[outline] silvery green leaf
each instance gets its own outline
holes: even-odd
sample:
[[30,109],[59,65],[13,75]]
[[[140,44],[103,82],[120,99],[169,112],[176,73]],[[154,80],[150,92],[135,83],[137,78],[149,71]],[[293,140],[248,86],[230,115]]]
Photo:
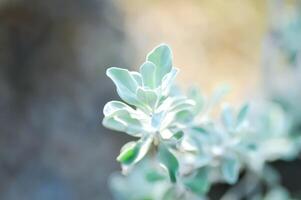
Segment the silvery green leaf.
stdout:
[[247,104],[246,104],[242,106],[237,116],[236,122],[236,126],[240,126],[243,121],[245,120],[249,109],[249,105]]
[[104,113],[105,117],[103,120],[103,125],[108,128],[118,131],[125,132],[131,135],[136,137],[140,137],[144,131],[143,126],[139,119],[137,119],[137,117],[135,113],[135,110],[125,104],[121,102],[115,101],[111,101],[106,104],[104,108]]
[[137,92],[137,96],[140,102],[141,102],[145,105],[146,105],[152,112],[155,107],[157,103],[158,99],[158,97],[155,91],[149,89],[139,88],[138,88]]
[[160,105],[157,109],[158,112],[167,112],[177,114],[175,113],[180,112],[186,110],[191,110],[195,104],[196,103],[192,100],[185,97],[167,97],[169,98],[165,98],[164,101],[162,101]]
[[177,68],[172,68],[170,72],[163,77],[161,86],[162,94],[162,95],[167,96],[169,94],[170,90],[172,87],[174,81],[179,71]]
[[110,77],[116,86],[117,87],[117,91],[121,99],[130,104],[135,106],[140,105],[136,95],[136,91],[139,85],[138,86],[137,80],[136,82],[137,77],[135,74],[133,78],[133,76],[128,70],[114,67],[108,69],[106,73],[108,77]]
[[168,171],[170,178],[172,182],[176,182],[176,177],[178,172],[179,164],[176,158],[164,144],[161,144],[159,147],[158,156],[160,163],[164,165]]
[[200,168],[193,174],[187,177],[185,177],[183,181],[185,186],[191,191],[196,194],[199,195],[203,195],[208,191],[210,187],[210,183],[208,177],[208,170],[205,168]]
[[116,131],[124,132],[135,137],[141,137],[144,130],[141,123],[138,119],[134,118],[125,110],[118,110],[120,111],[116,111],[113,116],[108,116],[103,119],[103,125],[106,127]]
[[135,80],[138,86],[142,87],[143,85],[143,80],[141,74],[137,72],[133,71],[129,73],[131,74],[131,75]]
[[107,103],[106,104],[104,107],[103,112],[105,116],[113,115],[116,111],[123,110],[128,110],[130,112],[134,112],[136,111],[129,106],[122,102],[118,101],[111,101]]
[[238,158],[234,156],[232,156],[224,159],[222,163],[222,173],[224,178],[226,182],[230,184],[234,184],[237,180],[239,176],[240,168],[240,164]]
[[170,48],[165,44],[162,44],[152,50],[147,56],[146,60],[151,62],[155,64],[156,65],[155,78],[156,81],[155,82],[157,87],[160,85],[162,80],[165,75],[171,71],[172,67],[172,53]]
[[151,136],[146,138],[143,138],[141,139],[137,142],[130,142],[125,145],[124,146],[121,151],[120,155],[117,158],[117,160],[123,164],[128,165],[134,164],[140,161],[147,153],[150,147],[152,140]]
[[141,65],[140,70],[141,76],[142,74],[143,86],[152,89],[156,88],[157,84],[156,86],[156,65],[153,63],[149,61],[147,61]]
[[177,113],[179,112],[194,109],[192,108],[196,105],[194,101],[190,99],[184,98],[179,98],[174,100],[172,105],[170,109],[168,110],[171,112]]

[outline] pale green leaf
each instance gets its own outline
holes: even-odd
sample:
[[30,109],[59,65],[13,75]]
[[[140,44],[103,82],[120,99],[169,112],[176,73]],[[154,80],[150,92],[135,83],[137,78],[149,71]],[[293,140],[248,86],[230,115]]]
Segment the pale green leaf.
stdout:
[[153,110],[155,107],[157,103],[158,99],[158,97],[155,91],[147,89],[142,88],[138,88],[137,92],[137,96],[139,100],[140,101],[150,109]]
[[110,68],[109,68],[106,73],[108,77],[110,77],[116,86],[117,87],[117,91],[121,99],[130,104],[135,106],[139,105],[139,101],[137,100],[136,91],[139,85],[138,84],[136,80],[128,70],[114,67]]
[[139,87],[143,86],[143,82],[141,74],[137,72],[133,71],[129,73],[131,74],[131,75],[135,80],[138,86],[141,86]]
[[183,111],[187,111],[192,110],[195,105],[196,105],[194,101],[190,99],[184,98],[178,98],[177,100],[176,98],[174,102],[173,100],[173,103],[170,109],[168,110],[171,112],[177,113]]
[[158,154],[160,162],[160,163],[164,165],[168,171],[170,178],[172,182],[176,182],[176,177],[178,172],[179,164],[176,158],[169,150],[165,145],[161,144],[159,147],[159,151]]
[[146,61],[146,62],[142,64],[140,68],[140,72],[142,76],[143,82],[143,86],[148,88],[152,89],[156,88],[157,85],[156,84],[156,67],[152,62]]
[[147,58],[146,60],[151,62],[155,64],[156,66],[155,78],[156,82],[156,86],[159,86],[164,76],[171,71],[172,67],[172,53],[170,48],[165,44],[162,44],[152,50],[147,56]]
[[170,72],[163,77],[161,85],[162,95],[167,96],[169,94],[170,90],[172,87],[174,81],[179,71],[177,68],[172,68]]
[[113,115],[116,111],[123,110],[128,110],[130,112],[135,112],[134,109],[133,109],[124,103],[119,101],[111,101],[107,103],[106,104],[104,107],[103,112],[105,116]]
[[[103,125],[106,127],[116,131],[119,131],[128,133],[128,134],[136,137],[140,137],[144,131],[143,125],[141,124],[140,120],[134,117],[133,116],[129,111],[129,110],[122,109],[120,110],[115,110],[111,115],[105,116],[105,118],[103,120]],[[108,110],[105,112],[108,112],[109,109],[105,109]]]

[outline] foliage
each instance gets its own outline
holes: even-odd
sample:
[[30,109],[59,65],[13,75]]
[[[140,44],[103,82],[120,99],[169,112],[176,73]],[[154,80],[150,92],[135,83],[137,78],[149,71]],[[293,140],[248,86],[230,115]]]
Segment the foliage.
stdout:
[[[290,124],[284,112],[277,105],[268,103],[261,109],[250,109],[247,103],[238,108],[234,108],[224,103],[218,115],[213,112],[226,92],[226,88],[219,89],[209,98],[205,96],[198,90],[193,88],[186,94],[175,89],[174,81],[179,70],[173,66],[171,49],[165,44],[161,44],[148,54],[145,61],[141,66],[139,72],[135,72],[114,67],[107,69],[107,74],[112,80],[116,86],[118,94],[123,101],[111,101],[105,104],[103,125],[108,128],[129,134],[137,139],[124,145],[117,159],[122,164],[122,174],[114,174],[111,179],[111,185],[115,198],[119,200],[194,200],[208,199],[208,193],[213,185],[220,183],[225,183],[233,186],[222,199],[238,199],[244,197],[250,199],[274,199],[275,194],[280,199],[289,199],[288,195],[279,183],[277,174],[272,168],[268,167],[267,162],[282,159],[292,159],[298,154],[297,145],[294,139],[289,134]],[[267,194],[263,193],[256,189],[259,184],[268,186]],[[244,190],[239,188],[246,183],[251,184]],[[245,178],[240,177],[244,174]]]

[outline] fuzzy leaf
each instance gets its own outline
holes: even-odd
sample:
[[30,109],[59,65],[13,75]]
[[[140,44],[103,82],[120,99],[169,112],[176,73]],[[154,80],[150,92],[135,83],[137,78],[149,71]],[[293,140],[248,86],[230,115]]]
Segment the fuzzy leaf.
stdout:
[[131,74],[131,75],[135,80],[138,86],[142,87],[143,86],[143,82],[141,74],[137,72],[133,71],[129,73]]
[[152,89],[156,88],[156,71],[156,67],[154,63],[147,61],[146,62],[142,64],[140,68],[140,72],[142,76],[143,82],[143,86]]
[[124,103],[119,101],[111,101],[107,103],[106,104],[104,107],[103,112],[105,116],[113,115],[116,111],[123,110],[128,110],[130,112],[134,112],[134,110],[130,107]]
[[170,72],[163,77],[161,85],[162,95],[167,96],[169,93],[175,79],[179,71],[178,69],[174,68],[172,68]]
[[152,110],[154,107],[155,109],[156,104],[158,100],[158,96],[157,96],[156,92],[155,92],[152,90],[142,88],[138,88],[137,92],[137,96],[139,100],[140,101],[147,106]]
[[147,58],[146,60],[151,62],[155,64],[156,65],[155,78],[155,82],[157,87],[160,85],[162,80],[165,75],[171,71],[172,67],[172,53],[170,48],[165,44],[161,44],[150,52],[147,56]]
[[[109,68],[106,73],[108,77],[110,77],[116,86],[117,87],[117,91],[121,99],[130,104],[136,106],[140,104],[138,100],[137,101],[136,91],[139,85],[138,84],[136,80],[133,76],[128,70],[114,67],[110,68]],[[137,78],[135,74],[134,76]]]
[[124,132],[136,137],[140,137],[144,131],[143,126],[140,121],[137,117],[135,113],[135,110],[125,104],[121,102],[115,101],[111,101],[106,104],[104,108],[104,113],[105,117],[103,120],[103,124],[104,126],[113,130]]

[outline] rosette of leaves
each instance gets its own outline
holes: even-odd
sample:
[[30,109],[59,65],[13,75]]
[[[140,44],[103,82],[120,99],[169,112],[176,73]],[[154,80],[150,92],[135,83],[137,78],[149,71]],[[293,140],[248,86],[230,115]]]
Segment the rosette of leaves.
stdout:
[[[120,132],[124,132],[139,139],[128,143],[122,147],[121,152],[117,159],[122,164],[124,174],[114,174],[110,182],[117,199],[150,200],[180,200],[184,199],[195,200],[202,200],[207,199],[207,193],[212,185],[218,182],[225,182],[229,184],[237,183],[225,198],[231,199],[234,191],[234,196],[243,196],[239,185],[244,185],[244,181],[238,180],[241,170],[250,175],[251,179],[246,181],[251,187],[261,184],[267,176],[265,163],[279,159],[293,158],[298,152],[298,145],[290,135],[290,125],[286,115],[280,108],[271,104],[266,105],[248,114],[249,106],[244,104],[237,112],[230,106],[224,106],[218,120],[210,116],[210,111],[220,100],[228,89],[221,89],[208,100],[196,90],[192,90],[186,95],[174,91],[173,83],[178,71],[172,64],[172,54],[170,49],[167,45],[163,44],[157,47],[148,54],[145,61],[141,66],[139,72],[135,72],[113,67],[107,70],[107,74],[115,84],[119,95],[122,101],[112,101],[106,104],[104,108],[105,117],[103,121],[104,126]],[[260,192],[258,199],[270,199],[280,191],[284,194],[280,184],[275,184],[272,180],[273,184],[269,186],[270,191],[265,198]]]
[[300,10],[301,12],[301,7],[296,7],[293,14],[289,15],[289,17],[285,16],[283,18],[283,23],[282,23],[277,27],[276,27],[274,31],[276,36],[276,41],[278,45],[279,49],[281,49],[287,58],[288,63],[290,67],[294,67],[299,64],[300,65],[301,46],[299,42],[301,31],[301,17]]
[[132,166],[140,161],[151,149],[160,162],[168,171],[171,181],[175,182],[179,163],[172,152],[172,143],[177,141],[182,135],[181,129],[186,126],[191,115],[189,114],[194,105],[194,101],[182,96],[173,96],[169,94],[174,80],[178,72],[177,68],[173,67],[171,50],[166,44],[161,44],[150,52],[147,56],[145,61],[141,66],[139,72],[127,71],[129,70],[113,67],[108,69],[107,74],[112,80],[116,86],[118,94],[123,101],[111,101],[106,104],[104,108],[104,113],[103,126],[117,131],[124,132],[134,137],[141,138],[136,141],[130,142],[123,146],[120,154],[117,159],[123,166],[127,167]]
[[243,142],[247,148],[244,154],[246,159],[246,162],[251,169],[260,173],[263,168],[265,163],[277,160],[291,160],[296,158],[298,154],[299,150],[299,142],[298,138],[293,137],[290,133],[291,127],[291,122],[290,118],[279,105],[271,102],[266,102],[264,103],[259,103],[262,104],[257,106],[253,105],[254,109],[250,114],[249,120],[252,127],[248,129],[248,133],[244,135]]
[[244,124],[245,122],[248,109],[248,105],[242,106],[236,114],[231,107],[227,105],[224,108],[221,113],[220,121],[207,120],[191,127],[184,136],[182,141],[181,148],[185,150],[185,155],[183,157],[185,164],[190,166],[188,169],[206,170],[206,177],[209,186],[216,182],[225,182],[229,184],[235,184],[238,178],[240,171],[244,164],[242,146],[242,139],[246,133]]
[[270,1],[271,12],[271,16],[269,17],[271,20],[268,33],[265,38],[264,42],[263,61],[263,74],[265,82],[263,86],[269,94],[270,98],[281,105],[292,118],[294,131],[291,134],[298,136],[301,132],[300,128],[301,120],[301,112],[300,99],[301,95],[299,86],[301,83],[301,45],[300,41],[301,29],[301,10],[300,1],[293,1],[291,2],[283,0],[277,1]]

